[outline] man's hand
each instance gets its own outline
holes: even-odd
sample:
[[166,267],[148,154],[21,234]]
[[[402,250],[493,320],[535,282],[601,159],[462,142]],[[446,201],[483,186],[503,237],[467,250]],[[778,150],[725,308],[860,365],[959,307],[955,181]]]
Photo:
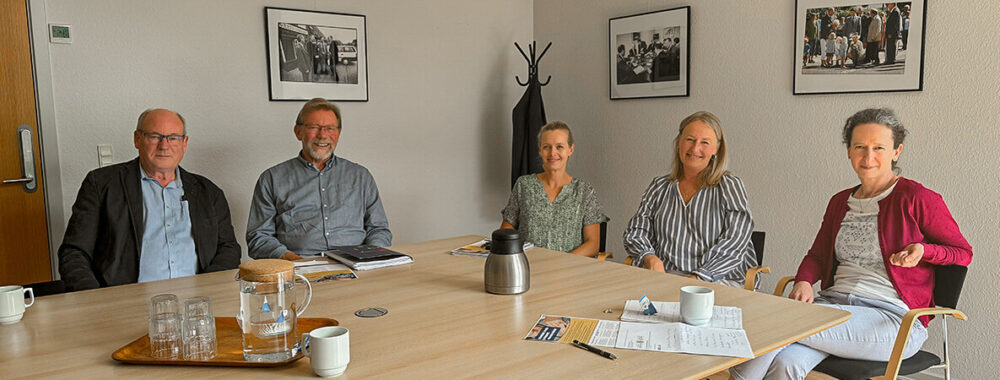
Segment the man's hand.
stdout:
[[664,262],[655,255],[651,254],[646,256],[643,260],[643,268],[650,269],[656,272],[665,273]]
[[889,261],[891,265],[900,266],[907,268],[913,267],[917,265],[921,259],[924,252],[924,248],[922,244],[918,243],[914,243],[907,246],[901,251],[890,256]]
[[793,291],[789,294],[789,298],[809,303],[813,303],[814,299],[812,284],[806,281],[797,281],[793,286]]
[[291,261],[299,260],[303,258],[302,257],[293,252],[288,251],[279,258],[281,259]]

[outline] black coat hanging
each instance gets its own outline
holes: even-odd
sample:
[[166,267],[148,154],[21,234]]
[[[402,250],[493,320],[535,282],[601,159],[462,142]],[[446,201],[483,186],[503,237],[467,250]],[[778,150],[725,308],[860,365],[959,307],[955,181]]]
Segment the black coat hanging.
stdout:
[[551,79],[549,75],[545,83],[540,83],[538,79],[538,63],[551,45],[551,41],[536,59],[536,42],[529,44],[530,58],[516,42],[514,44],[528,63],[529,76],[526,83],[522,83],[518,76],[514,76],[519,85],[527,87],[522,97],[514,108],[512,115],[513,130],[511,174],[511,188],[515,183],[518,177],[543,171],[541,159],[538,152],[538,142],[537,135],[543,125],[547,123],[541,93],[541,87],[547,85]]

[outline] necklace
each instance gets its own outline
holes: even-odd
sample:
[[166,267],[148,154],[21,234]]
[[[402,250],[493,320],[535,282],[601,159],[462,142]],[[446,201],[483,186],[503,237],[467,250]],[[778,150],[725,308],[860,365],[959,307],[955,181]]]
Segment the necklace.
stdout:
[[679,181],[677,185],[679,191],[682,196],[682,198],[685,202],[689,201],[696,195],[700,188],[696,186],[690,190],[686,190],[684,185],[683,187]]

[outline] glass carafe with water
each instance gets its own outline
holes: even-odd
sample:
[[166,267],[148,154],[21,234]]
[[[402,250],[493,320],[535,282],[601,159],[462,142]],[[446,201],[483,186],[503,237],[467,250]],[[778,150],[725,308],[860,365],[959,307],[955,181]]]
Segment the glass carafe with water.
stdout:
[[[240,265],[237,277],[240,293],[240,309],[237,320],[242,330],[243,353],[246,360],[253,362],[278,362],[290,359],[298,353],[299,349],[297,322],[297,317],[305,311],[311,299],[312,287],[304,276],[294,274],[294,264],[288,261],[275,259],[262,259],[247,262]],[[305,295],[301,299],[296,296],[296,278],[305,284]]]

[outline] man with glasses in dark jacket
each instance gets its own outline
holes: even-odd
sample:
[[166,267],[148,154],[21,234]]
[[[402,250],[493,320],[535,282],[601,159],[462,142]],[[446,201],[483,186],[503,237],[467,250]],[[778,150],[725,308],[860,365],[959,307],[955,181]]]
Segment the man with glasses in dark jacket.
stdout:
[[199,273],[235,269],[239,264],[242,253],[233,231],[228,203],[222,190],[206,178],[186,171],[179,166],[187,147],[186,125],[182,116],[167,109],[150,109],[140,114],[133,138],[139,157],[130,161],[94,170],[88,173],[79,190],[59,253],[59,270],[67,289],[71,291],[188,276]]

